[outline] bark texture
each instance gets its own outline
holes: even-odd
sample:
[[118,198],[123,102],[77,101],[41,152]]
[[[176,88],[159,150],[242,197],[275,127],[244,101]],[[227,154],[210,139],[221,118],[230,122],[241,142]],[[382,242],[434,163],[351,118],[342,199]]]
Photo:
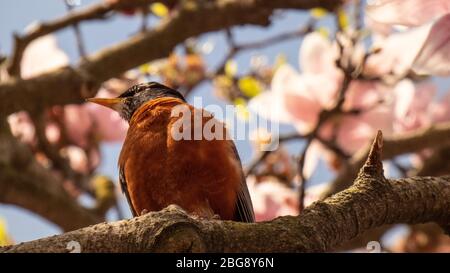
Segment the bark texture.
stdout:
[[381,160],[382,137],[380,132],[375,139],[366,161],[353,185],[349,188],[325,200],[316,202],[304,210],[301,215],[280,217],[271,221],[251,224],[226,221],[194,219],[175,206],[171,206],[159,212],[152,212],[136,218],[112,223],[103,223],[67,233],[9,247],[0,248],[0,252],[67,252],[70,245],[75,241],[81,247],[80,252],[292,252],[321,252],[331,250],[368,230],[388,224],[403,223],[414,224],[418,223],[435,222],[446,228],[450,223],[450,176],[438,177],[420,177],[390,180],[384,177]]

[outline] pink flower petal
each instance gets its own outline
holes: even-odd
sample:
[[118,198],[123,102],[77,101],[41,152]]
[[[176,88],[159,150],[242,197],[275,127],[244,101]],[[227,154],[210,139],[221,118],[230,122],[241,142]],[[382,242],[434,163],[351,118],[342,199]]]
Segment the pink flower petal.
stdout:
[[375,34],[373,35],[388,36],[392,31],[392,26],[388,24],[381,23],[372,19],[366,14],[365,19],[365,23],[368,28]]
[[290,123],[292,120],[291,116],[286,112],[284,105],[284,95],[287,90],[285,87],[287,82],[291,82],[294,78],[298,77],[298,73],[289,65],[284,65],[278,68],[273,77],[271,83],[271,90],[265,92],[251,99],[249,103],[249,108],[261,116],[269,120]]
[[267,120],[287,123],[291,123],[291,118],[285,110],[283,106],[282,97],[281,95],[276,95],[271,91],[266,91],[255,97],[251,99],[248,105],[249,109],[256,113]]
[[89,171],[88,160],[87,156],[83,149],[77,146],[68,146],[63,149],[62,152],[63,154],[69,161],[70,166],[76,171],[83,173],[87,173]]
[[64,117],[65,125],[68,137],[76,144],[82,147],[86,147],[88,143],[88,136],[93,127],[93,122],[85,104],[81,105],[66,105],[64,108]]
[[327,73],[331,69],[335,68],[335,61],[337,57],[337,52],[333,48],[332,44],[322,35],[317,32],[312,32],[304,37],[300,50],[299,58],[300,58],[299,62],[304,73],[319,74],[323,73]]
[[[413,68],[416,73],[442,76],[446,76],[450,75],[450,13],[441,18],[433,25],[429,34],[414,62]],[[450,1],[447,2],[450,6]]]
[[318,116],[322,108],[321,106],[314,98],[307,95],[299,94],[287,94],[285,97],[285,107],[288,112],[292,115],[295,126],[300,133],[304,134],[309,132],[314,127],[318,120]]
[[27,112],[23,111],[9,115],[7,119],[11,129],[11,133],[16,137],[17,137],[23,142],[28,144],[32,144],[35,140],[35,128],[33,123],[29,117]]
[[412,26],[416,26],[421,25],[450,12],[450,1],[446,0],[374,0],[369,3],[367,7],[367,15],[375,21],[386,24]]
[[381,105],[370,110],[368,110],[356,116],[344,116],[340,122],[337,135],[337,143],[343,150],[349,154],[352,154],[356,152],[360,149],[368,145],[375,135],[378,130],[382,130],[385,135],[389,135],[392,134],[393,128],[392,122],[393,116],[391,107],[387,105]]
[[346,95],[346,99],[344,105],[344,109],[349,110],[362,110],[372,108],[378,104],[384,97],[388,90],[381,85],[375,82],[363,81],[353,81],[350,85]]
[[372,75],[384,75],[391,72],[397,75],[402,75],[410,70],[415,59],[427,37],[431,27],[431,23],[423,26],[402,32],[394,33],[387,37],[376,40],[373,47],[381,49],[379,53],[375,54],[368,58],[365,69],[365,73]]
[[[93,103],[90,103],[85,105],[87,111],[92,120],[95,129],[94,129],[99,138],[104,141],[114,142],[115,141],[123,141],[126,135],[128,129],[128,125],[126,121],[122,119],[118,113],[110,109]],[[115,96],[105,89],[102,89],[98,92],[97,97],[108,98]]]
[[324,109],[329,109],[334,105],[338,87],[336,82],[329,78],[322,75],[302,74],[293,79],[285,84],[284,106],[286,110],[290,115],[294,124],[300,133],[307,133],[314,127],[317,122],[319,113]]
[[394,89],[395,100],[395,104],[394,111],[396,118],[402,119],[403,118],[408,114],[409,110],[412,106],[413,100],[414,102],[415,91],[415,87],[412,81],[408,79],[399,82]]
[[52,122],[51,122],[47,124],[45,130],[45,134],[47,139],[50,143],[54,143],[58,142],[61,136],[61,133],[59,128],[58,125]]
[[69,59],[65,52],[58,47],[56,38],[52,35],[46,35],[35,40],[29,44],[24,53],[21,64],[22,69],[21,72],[22,77],[25,79],[47,72],[66,65],[69,63]]
[[415,85],[409,80],[401,81],[394,90],[395,96],[395,114],[394,127],[396,131],[403,132],[425,127],[431,125],[433,118],[433,113],[432,106],[434,105],[433,101],[437,90],[436,86],[432,83],[428,82]]
[[435,103],[431,106],[430,106],[432,113],[432,117],[433,121],[438,122],[443,122],[450,121],[450,93],[449,90],[442,100],[437,103]]
[[263,181],[256,184],[254,177],[248,177],[247,181],[253,204],[256,220],[257,221],[264,221],[271,220],[279,216],[290,215],[298,215],[298,195],[295,190],[287,187],[279,182],[274,178],[270,177]]

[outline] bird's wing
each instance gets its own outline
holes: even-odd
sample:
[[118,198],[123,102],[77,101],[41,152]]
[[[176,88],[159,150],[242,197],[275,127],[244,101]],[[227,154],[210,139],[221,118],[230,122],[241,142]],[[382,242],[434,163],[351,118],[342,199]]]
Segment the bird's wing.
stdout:
[[[251,199],[247,185],[244,173],[241,167],[241,175],[240,188],[237,194],[236,206],[234,218],[235,221],[246,222],[255,222],[255,217]],[[242,166],[240,158],[234,143],[230,141],[232,149],[237,161],[238,161],[240,166]]]
[[124,167],[119,165],[119,180],[121,189],[124,194],[125,195],[131,211],[134,217],[138,216],[138,215],[135,210],[131,201],[127,186],[127,184],[124,171]]

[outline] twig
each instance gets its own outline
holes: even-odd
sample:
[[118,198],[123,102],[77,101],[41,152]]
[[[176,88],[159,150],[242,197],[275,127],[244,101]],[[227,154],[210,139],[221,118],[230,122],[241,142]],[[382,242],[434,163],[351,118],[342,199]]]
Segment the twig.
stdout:
[[243,51],[254,49],[258,49],[273,45],[274,44],[283,42],[288,40],[295,39],[301,36],[305,35],[309,33],[313,30],[314,20],[308,22],[305,26],[297,30],[284,33],[280,34],[264,39],[257,41],[240,44],[236,44],[233,36],[231,30],[227,29],[225,32],[227,41],[229,45],[229,50],[228,52],[216,70],[214,74],[223,74],[227,61]]
[[[342,107],[345,101],[345,96],[349,86],[353,78],[353,74],[351,69],[346,67],[341,70],[344,72],[344,78],[339,91],[337,101],[335,105],[332,109],[328,110],[324,109],[319,114],[319,118],[317,123],[313,130],[309,133],[304,147],[301,153],[298,162],[299,184],[299,211],[303,210],[304,199],[304,195],[306,184],[306,180],[304,174],[304,166],[305,162],[306,154],[311,143],[313,139],[317,138],[320,128],[324,124],[332,117],[343,112]],[[341,155],[345,155],[339,148],[339,150],[335,149]],[[342,63],[339,60],[335,63]]]
[[[79,24],[78,22],[77,22],[72,25],[75,35],[77,46],[80,57],[84,59],[86,55],[86,52]],[[73,10],[73,6],[67,1],[69,0],[64,0],[64,2],[69,13]]]
[[[271,149],[268,149],[257,154],[247,165],[245,169],[245,175],[247,176],[253,172],[259,164],[265,160],[269,154],[273,152],[275,150]],[[298,140],[303,138],[305,137],[296,133],[286,135],[278,137],[278,144],[294,140]]]
[[[277,9],[308,9],[319,6],[331,10],[340,5],[341,1],[325,0],[312,1],[258,0],[243,1],[233,0],[228,0],[225,6],[222,1],[195,1],[199,4],[196,9],[181,8],[171,13],[170,18],[156,28],[114,45],[101,50],[89,56],[89,62],[82,62],[74,67],[66,67],[22,81],[8,81],[0,84],[0,102],[15,100],[15,104],[5,103],[0,108],[0,117],[22,110],[29,110],[35,107],[35,101],[28,98],[37,96],[43,107],[81,102],[85,98],[93,95],[95,91],[94,87],[99,86],[102,82],[125,72],[142,64],[165,57],[179,44],[191,37],[195,37],[203,33],[221,30],[225,27],[248,24],[253,25],[266,26],[270,24],[270,15]],[[56,29],[61,29],[59,23],[57,28],[53,26],[50,30],[47,26],[44,31],[49,33]],[[86,8],[77,12],[77,17],[86,12]],[[90,10],[88,16],[98,18],[98,12],[93,16]],[[119,1],[119,2],[133,3],[138,0]],[[63,18],[64,24],[69,25],[66,18]],[[72,13],[70,24],[74,21]],[[148,4],[150,0],[140,2]],[[65,92],[60,92],[63,85]],[[105,5],[101,5],[103,12]],[[38,31],[39,36],[44,33]],[[112,11],[109,7],[106,11]],[[32,32],[36,34],[36,29]]]
[[311,143],[313,139],[312,137],[308,137],[299,158],[298,163],[299,184],[299,210],[301,213],[304,209],[304,200],[306,183],[306,179],[304,173],[304,167],[306,156],[306,154]]
[[121,10],[128,8],[133,8],[145,6],[157,0],[149,0],[145,1],[141,0],[129,0],[127,1],[121,1],[107,2],[103,1],[100,3],[92,5],[86,8],[75,11],[49,22],[41,23],[23,35],[14,34],[14,47],[12,56],[10,59],[8,67],[8,73],[12,76],[20,77],[20,65],[23,54],[27,46],[34,40],[45,35],[55,32],[83,21],[103,19],[107,18],[111,12]]
[[[406,153],[417,152],[427,148],[445,147],[445,146],[450,145],[450,122],[437,124],[427,128],[419,129],[415,131],[387,138],[384,142],[385,147],[383,157],[384,160],[393,158]],[[321,196],[322,199],[345,189],[351,185],[351,181],[355,178],[359,169],[363,164],[368,152],[368,147],[364,147],[350,158],[349,161],[348,166],[342,169],[335,179],[330,183],[328,188]]]
[[59,153],[58,149],[50,143],[47,139],[45,132],[45,115],[42,111],[36,115],[30,115],[33,122],[35,126],[37,141],[38,139],[38,146],[51,161],[54,169],[61,171],[64,177],[74,182],[74,184],[81,188],[83,188],[85,178],[82,174],[77,172],[72,169],[68,160],[62,157]]
[[421,176],[428,176],[436,174],[450,174],[450,143],[449,145],[445,145],[434,150],[432,155],[424,160],[423,164],[420,169],[416,171],[414,175]]
[[298,30],[284,33],[265,39],[258,41],[250,42],[237,45],[234,39],[231,29],[227,28],[225,31],[226,39],[230,49],[218,66],[213,72],[206,74],[204,78],[203,78],[193,85],[185,89],[183,93],[184,96],[188,96],[194,89],[205,81],[214,79],[215,76],[224,73],[227,61],[231,59],[244,51],[255,49],[258,49],[271,46],[277,43],[280,43],[288,40],[297,38],[308,33],[312,30],[313,24],[311,21],[308,25]]
[[147,21],[149,12],[148,9],[144,9],[146,8],[142,9],[141,20],[142,20],[141,23],[141,32],[143,32],[147,31]]
[[359,0],[355,0],[353,14],[354,21],[355,25],[355,29],[359,30],[363,29],[364,21],[364,15],[363,11],[364,5],[363,1]]

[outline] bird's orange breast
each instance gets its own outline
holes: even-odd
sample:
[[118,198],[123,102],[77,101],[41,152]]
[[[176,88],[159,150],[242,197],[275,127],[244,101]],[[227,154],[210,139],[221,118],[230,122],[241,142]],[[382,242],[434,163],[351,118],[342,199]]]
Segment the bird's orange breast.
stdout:
[[[123,169],[131,203],[134,209],[139,215],[144,209],[150,211],[160,210],[171,204],[177,204],[187,211],[201,216],[210,217],[213,213],[219,215],[223,219],[233,219],[236,200],[242,173],[240,164],[233,153],[231,140],[222,139],[178,140],[173,138],[172,133],[179,127],[181,115],[172,116],[172,109],[180,105],[190,110],[190,120],[194,123],[194,114],[201,114],[202,110],[196,109],[175,98],[161,98],[147,103],[139,108],[133,116],[119,159],[119,166]],[[209,125],[208,131],[212,123],[216,126],[213,130],[222,130],[225,139],[225,128],[222,123],[210,116],[201,118],[202,122],[195,127],[192,122],[190,129],[202,129]]]

